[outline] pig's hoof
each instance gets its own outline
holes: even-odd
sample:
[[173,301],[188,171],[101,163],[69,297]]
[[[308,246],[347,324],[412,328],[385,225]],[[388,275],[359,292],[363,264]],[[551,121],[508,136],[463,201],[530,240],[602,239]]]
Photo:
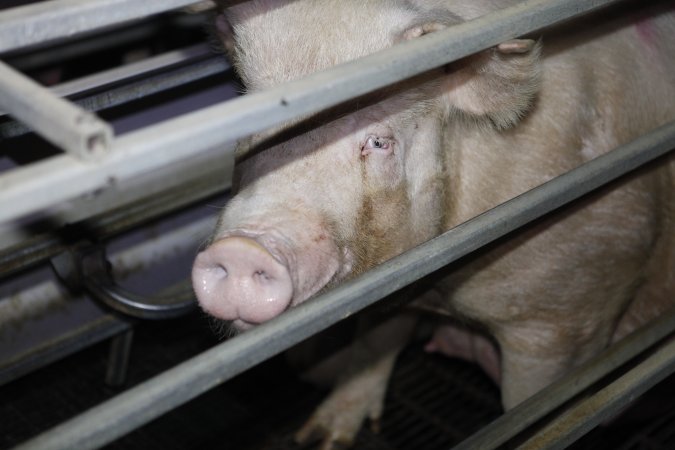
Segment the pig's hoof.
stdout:
[[346,449],[351,447],[364,421],[369,417],[374,430],[379,429],[379,419],[382,413],[384,392],[372,392],[366,393],[358,389],[348,389],[355,386],[340,386],[317,408],[312,416],[295,435],[296,442],[303,445],[322,440],[321,450],[327,450]]

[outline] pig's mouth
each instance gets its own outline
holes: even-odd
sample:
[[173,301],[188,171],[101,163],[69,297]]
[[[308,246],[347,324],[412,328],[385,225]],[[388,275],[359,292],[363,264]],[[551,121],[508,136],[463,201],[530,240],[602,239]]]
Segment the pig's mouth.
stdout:
[[237,330],[244,331],[279,315],[286,310],[302,302],[323,288],[336,274],[340,266],[339,260],[331,249],[334,244],[320,248],[302,241],[291,246],[291,240],[277,232],[268,231],[259,232],[237,229],[223,234],[208,248],[197,256],[193,268],[192,276],[194,289],[202,309],[216,318],[231,322]]

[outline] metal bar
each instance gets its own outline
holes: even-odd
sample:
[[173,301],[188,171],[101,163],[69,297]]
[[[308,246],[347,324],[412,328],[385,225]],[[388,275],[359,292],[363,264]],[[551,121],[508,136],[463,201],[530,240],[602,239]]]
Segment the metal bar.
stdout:
[[[618,0],[529,0],[522,3],[440,31],[432,33],[371,55],[262,92],[251,94],[158,124],[116,139],[114,150],[98,168],[83,173],[82,168],[60,159],[56,159],[13,171],[0,177],[0,190],[6,207],[0,208],[0,222],[7,221],[90,191],[105,188],[111,175],[118,179],[152,170],[164,164],[175,163],[206,149],[221,145],[303,115],[313,113],[355,97],[413,76],[497,44],[562,20],[586,13]],[[31,184],[27,180],[41,180]],[[78,178],[77,185],[70,182]]]
[[114,387],[121,387],[126,381],[128,369],[129,358],[130,356],[134,332],[132,327],[130,329],[113,337],[110,343],[109,355],[105,379],[105,383],[109,386]]
[[108,150],[112,141],[113,131],[111,126],[94,115],[71,103],[58,97],[45,88],[0,61],[0,108],[26,124],[51,142],[78,158],[84,160],[98,159],[104,155]]
[[102,446],[263,361],[370,305],[410,283],[437,270],[488,243],[665,153],[675,145],[675,121],[618,148],[472,219],[421,245],[376,267],[369,272],[291,310],[272,320],[211,349],[21,445],[18,449],[96,448]]
[[[99,190],[114,189],[116,185],[122,185],[134,177],[144,174],[206,154],[220,154],[223,160],[233,159],[233,147],[225,144],[214,150],[215,145],[203,147],[199,136],[192,136],[192,143],[188,137],[192,135],[185,128],[180,134],[181,140],[172,141],[174,145],[161,146],[167,142],[159,137],[143,138],[143,130],[118,137],[115,141],[113,150],[95,165],[75,164],[68,156],[59,156],[34,163],[29,166],[14,169],[0,176],[0,224],[28,213],[44,210],[62,201],[76,197],[84,193]],[[197,154],[195,145],[203,152]],[[223,180],[228,176],[224,173]]]
[[[96,111],[120,105],[146,96],[151,95],[227,71],[230,67],[225,58],[213,54],[205,43],[171,52],[136,63],[113,69],[56,86],[50,89],[53,94],[63,97],[76,95],[81,97],[70,101],[89,111]],[[19,136],[29,132],[29,128],[16,121],[0,122],[0,138],[10,138]]]
[[171,51],[136,62],[117,67],[70,81],[48,88],[52,93],[61,97],[80,95],[85,95],[90,92],[106,89],[113,85],[130,82],[141,77],[148,77],[157,72],[164,72],[172,68],[191,65],[202,60],[217,60],[219,71],[225,71],[230,67],[225,58],[214,55],[208,44],[197,44],[192,46]]
[[518,448],[524,450],[535,450],[544,448],[552,450],[564,449],[604,421],[611,418],[650,388],[668,376],[675,372],[675,339],[670,339],[644,361],[610,384],[592,395],[582,400],[555,419],[536,435]]
[[[205,61],[213,62],[217,72],[224,72],[231,67],[224,57],[215,54],[208,44],[197,44],[192,46],[168,52],[133,63],[118,67],[55,86],[52,92],[62,97],[74,95],[81,95],[93,90],[99,90],[115,84],[131,81],[140,77],[147,77],[159,71],[163,72],[176,67],[191,66],[198,62]],[[144,90],[139,94],[145,94]],[[195,77],[199,77],[198,73]]]
[[74,353],[130,329],[129,324],[118,319],[112,315],[104,315],[90,322],[84,323],[64,334],[56,337],[46,343],[14,357],[9,360],[5,360],[0,363],[0,386],[36,370],[46,366]]
[[38,229],[20,224],[15,224],[18,229],[14,237],[11,223],[6,231],[0,227],[0,277],[6,276],[45,261],[66,249],[67,245],[60,233],[52,231],[68,224],[72,224],[86,220],[84,227],[94,236],[103,239],[130,229],[160,216],[224,192],[229,189],[231,182],[230,177],[233,161],[223,158],[218,152],[214,152],[203,160],[193,158],[189,162],[174,170],[154,172],[152,181],[138,184],[127,184],[124,191],[115,190],[105,195],[61,205],[66,208],[67,213],[53,211],[49,218],[49,223],[46,228]]
[[37,45],[33,48],[21,49],[3,54],[2,58],[10,65],[23,72],[60,64],[64,61],[78,58],[93,53],[101,54],[109,49],[144,42],[149,43],[162,34],[167,27],[180,32],[192,30],[196,31],[204,29],[204,25],[208,18],[205,14],[171,14],[166,17],[150,17],[134,21],[127,24],[114,26],[81,34],[77,39],[70,39],[63,42],[47,42]]
[[607,349],[598,357],[567,375],[562,379],[550,385],[491,423],[453,448],[453,450],[494,449],[498,448],[576,395],[587,389],[606,375],[618,368],[675,331],[675,309],[660,317],[648,326],[644,327]]
[[151,1],[123,0],[52,0],[13,8],[0,12],[0,52],[16,49],[50,40],[72,36],[76,34],[107,26],[145,17],[183,7],[197,2],[193,0],[173,0]]

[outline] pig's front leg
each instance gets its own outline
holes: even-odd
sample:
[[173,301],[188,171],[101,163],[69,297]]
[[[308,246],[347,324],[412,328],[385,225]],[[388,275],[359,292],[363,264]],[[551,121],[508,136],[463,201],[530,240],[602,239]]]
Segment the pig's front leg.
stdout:
[[353,442],[364,421],[368,418],[373,428],[377,429],[382,414],[387,385],[398,354],[408,341],[415,324],[414,316],[400,315],[386,321],[358,337],[351,345],[348,365],[343,373],[338,379],[337,385],[332,392],[315,411],[311,417],[296,435],[296,441],[302,444],[317,440],[323,440],[322,450],[349,447]]

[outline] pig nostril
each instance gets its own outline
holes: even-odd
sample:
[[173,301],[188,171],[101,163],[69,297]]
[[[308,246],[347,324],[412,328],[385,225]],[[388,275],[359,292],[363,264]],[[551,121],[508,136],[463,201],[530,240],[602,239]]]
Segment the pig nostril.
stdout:
[[229,274],[226,267],[219,264],[216,264],[206,269],[207,274],[212,280],[217,281],[223,280],[229,276]]
[[266,282],[272,281],[274,278],[269,275],[265,270],[256,270],[254,273],[254,278],[259,281]]
[[197,257],[193,271],[195,289],[200,303],[205,310],[215,316],[227,320],[237,320],[252,324],[262,323],[278,315],[289,307],[293,294],[293,285],[288,268],[272,256],[268,250],[253,239],[233,236],[219,240]]

